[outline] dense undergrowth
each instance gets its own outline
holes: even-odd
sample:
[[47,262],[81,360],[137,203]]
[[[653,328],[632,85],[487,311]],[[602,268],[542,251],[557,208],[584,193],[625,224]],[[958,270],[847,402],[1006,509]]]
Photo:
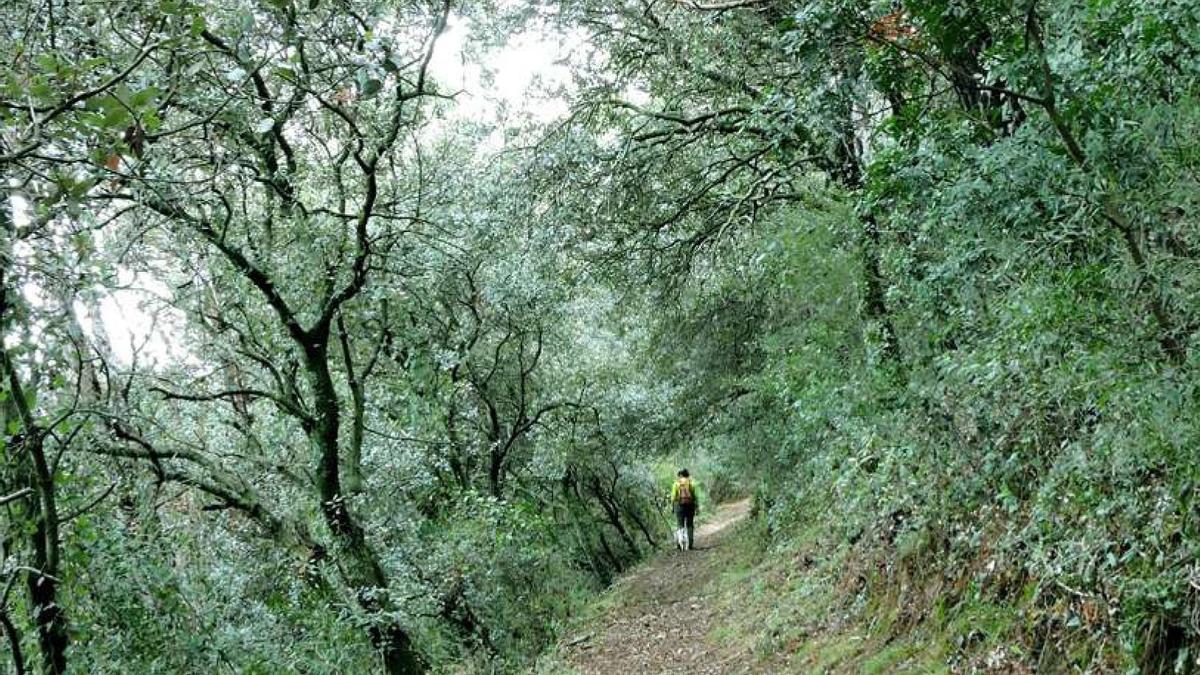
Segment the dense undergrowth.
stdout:
[[[1196,658],[1197,577],[1193,501],[1196,438],[1194,365],[1144,358],[1133,327],[1114,335],[1126,308],[1110,302],[1103,281],[1087,270],[1080,272],[1031,260],[1007,262],[1009,280],[977,314],[963,314],[953,350],[942,347],[896,368],[871,364],[869,349],[851,348],[866,331],[846,319],[846,270],[853,262],[850,252],[829,256],[836,230],[802,215],[768,238],[761,275],[737,280],[711,297],[715,303],[752,291],[765,296],[771,321],[758,322],[756,361],[737,382],[750,391],[724,419],[726,443],[741,448],[746,471],[758,476],[758,516],[772,543],[751,576],[795,581],[794,585],[757,603],[745,621],[764,611],[786,624],[764,650],[799,650],[809,664],[851,664],[888,673],[888,655],[958,671],[1188,672]],[[926,307],[914,298],[893,314],[902,336],[919,326]],[[846,642],[847,631],[866,631],[859,643]],[[908,354],[923,349],[917,341],[903,345]]]

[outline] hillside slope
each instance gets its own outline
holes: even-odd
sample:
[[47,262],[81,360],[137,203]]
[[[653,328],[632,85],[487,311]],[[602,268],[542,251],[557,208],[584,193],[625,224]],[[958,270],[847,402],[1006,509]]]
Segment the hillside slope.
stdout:
[[[747,500],[721,506],[713,520],[700,530],[697,550],[687,554],[672,550],[655,557],[619,580],[540,662],[538,673],[610,674],[679,673],[719,675],[773,673],[995,673],[1074,672],[1071,646],[1085,647],[1083,632],[1076,640],[1038,639],[1029,619],[1045,614],[1029,605],[1029,597],[1016,597],[1006,605],[973,600],[970,594],[915,575],[898,585],[896,576],[882,573],[863,548],[840,549],[822,544],[820,536],[797,532],[795,545],[768,547],[760,523],[747,518],[751,506]],[[1091,647],[1086,673],[1120,672],[1121,666],[1113,651]]]

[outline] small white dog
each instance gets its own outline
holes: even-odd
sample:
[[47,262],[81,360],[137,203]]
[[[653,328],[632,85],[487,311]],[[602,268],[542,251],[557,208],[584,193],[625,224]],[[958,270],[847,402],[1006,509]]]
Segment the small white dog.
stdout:
[[676,529],[675,538],[677,547],[682,551],[688,551],[688,540],[686,527]]

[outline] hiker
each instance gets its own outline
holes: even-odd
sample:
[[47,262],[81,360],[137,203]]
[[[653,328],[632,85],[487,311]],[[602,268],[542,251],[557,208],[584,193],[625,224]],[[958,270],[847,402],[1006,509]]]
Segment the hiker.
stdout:
[[689,474],[688,469],[679,469],[677,477],[671,488],[670,499],[677,523],[677,529],[675,535],[677,547],[683,550],[689,550],[694,548],[694,518],[698,510],[698,499],[696,487]]

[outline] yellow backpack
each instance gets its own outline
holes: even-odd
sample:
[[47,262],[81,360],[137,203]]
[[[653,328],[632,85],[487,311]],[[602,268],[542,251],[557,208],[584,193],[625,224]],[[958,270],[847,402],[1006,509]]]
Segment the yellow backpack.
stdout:
[[677,497],[679,505],[690,505],[694,503],[694,497],[692,484],[689,479],[682,479],[678,481]]

